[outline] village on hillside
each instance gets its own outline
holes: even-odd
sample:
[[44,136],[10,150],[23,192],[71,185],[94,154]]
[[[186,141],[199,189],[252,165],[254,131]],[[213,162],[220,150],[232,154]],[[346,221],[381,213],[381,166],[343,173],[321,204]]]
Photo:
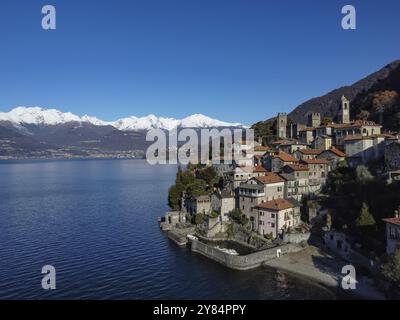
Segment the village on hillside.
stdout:
[[313,112],[308,113],[308,123],[304,125],[290,121],[285,113],[279,113],[275,120],[275,139],[266,143],[262,136],[256,136],[251,166],[239,163],[198,165],[188,165],[186,169],[179,169],[176,182],[169,191],[169,203],[172,210],[161,219],[161,226],[172,240],[181,245],[190,244],[193,251],[204,255],[234,269],[250,269],[305,249],[310,244],[364,270],[382,285],[399,287],[400,281],[400,198],[399,194],[400,176],[400,138],[398,133],[384,131],[381,124],[364,120],[351,120],[350,115],[350,101],[343,95],[336,123],[331,119],[321,119],[321,113]]

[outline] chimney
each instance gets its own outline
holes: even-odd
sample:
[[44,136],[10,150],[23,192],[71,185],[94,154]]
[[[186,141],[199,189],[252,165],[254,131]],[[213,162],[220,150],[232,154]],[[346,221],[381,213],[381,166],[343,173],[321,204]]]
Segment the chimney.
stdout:
[[394,216],[395,218],[399,218],[399,210],[395,210],[394,212]]

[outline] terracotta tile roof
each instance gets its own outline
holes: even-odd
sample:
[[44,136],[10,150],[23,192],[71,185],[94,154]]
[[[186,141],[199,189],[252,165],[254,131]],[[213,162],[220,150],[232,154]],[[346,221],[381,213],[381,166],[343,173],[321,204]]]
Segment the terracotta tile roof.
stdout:
[[307,164],[329,164],[329,160],[325,159],[320,159],[316,158],[318,159],[304,159],[300,161],[303,162]]
[[324,151],[321,149],[302,149],[298,150],[298,151],[306,155],[318,155]]
[[271,150],[271,148],[267,146],[255,146],[254,149],[254,151],[266,152]]
[[369,140],[377,138],[388,138],[388,135],[386,134],[376,134],[374,135],[365,136],[359,135],[349,135],[344,138],[344,141],[348,141],[365,140]]
[[338,156],[339,157],[346,157],[346,154],[340,150],[334,147],[331,147],[331,148],[323,152],[331,152]]
[[277,140],[271,143],[274,145],[276,145],[281,144],[287,142],[284,140]]
[[274,145],[285,144],[294,144],[298,141],[295,139],[280,139],[278,140],[277,140],[271,143]]
[[282,161],[287,162],[297,162],[298,160],[298,159],[287,153],[282,151],[280,151],[273,157],[277,157],[281,159]]
[[292,203],[285,199],[277,199],[269,201],[260,204],[255,208],[263,209],[267,209],[277,211],[293,208],[296,207]]
[[344,138],[344,141],[349,141],[364,140],[373,139],[373,137],[371,136],[354,135],[353,135],[349,135]]
[[264,184],[270,184],[275,183],[284,182],[284,179],[277,174],[276,173],[268,172],[267,172],[265,176],[255,177],[256,180]]
[[312,131],[315,129],[313,128],[306,128],[298,130],[299,132],[303,132]]
[[289,164],[285,166],[288,167],[294,171],[307,171],[308,169],[309,168],[305,165],[299,164]]
[[393,217],[395,218],[389,218],[383,219],[383,221],[388,223],[398,225],[400,226],[400,218]]
[[235,170],[235,171],[242,170],[244,172],[248,173],[252,173],[254,168],[251,166],[239,166],[241,167],[237,167]]
[[268,172],[264,167],[260,166],[255,166],[253,169],[253,173]]

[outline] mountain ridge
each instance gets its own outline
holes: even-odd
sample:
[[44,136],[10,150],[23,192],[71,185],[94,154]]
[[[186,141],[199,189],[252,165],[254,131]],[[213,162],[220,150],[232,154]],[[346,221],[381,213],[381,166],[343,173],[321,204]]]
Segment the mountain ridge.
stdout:
[[[379,70],[348,86],[343,86],[333,90],[322,96],[312,98],[302,103],[293,109],[288,115],[293,121],[300,123],[305,124],[307,120],[307,114],[310,112],[320,112],[322,120],[325,117],[329,117],[334,119],[337,115],[341,104],[341,97],[344,95],[350,100],[354,107],[351,110],[353,118],[357,118],[361,111],[373,108],[372,106],[363,106],[362,104],[365,97],[376,92],[387,91],[394,91],[400,94],[400,58],[386,65]],[[376,120],[376,115],[371,115],[371,120]]]
[[56,109],[49,109],[38,107],[25,107],[22,106],[14,108],[8,112],[0,112],[0,122],[9,122],[17,126],[30,125],[35,125],[39,126],[48,125],[56,125],[65,124],[70,122],[87,123],[97,126],[111,126],[119,130],[126,131],[131,131],[155,129],[170,130],[181,127],[184,128],[198,128],[221,127],[244,127],[244,125],[237,123],[230,123],[211,118],[202,114],[194,114],[182,119],[178,119],[163,117],[158,117],[152,114],[142,117],[131,116],[113,121],[104,121],[93,116],[85,115],[80,117],[70,112],[62,112]]

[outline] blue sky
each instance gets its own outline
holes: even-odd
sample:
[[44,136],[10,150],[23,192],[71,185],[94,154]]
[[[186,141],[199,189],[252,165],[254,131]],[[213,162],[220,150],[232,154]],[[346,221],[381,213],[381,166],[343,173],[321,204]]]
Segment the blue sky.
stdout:
[[[0,111],[7,111],[18,105],[52,107],[80,115],[91,114],[108,121],[131,115],[143,116],[150,113],[180,118],[195,113],[202,113],[222,120],[249,124],[272,116],[279,111],[289,111],[307,99],[324,94],[338,87],[354,82],[400,57],[400,1],[368,0],[360,1],[262,0],[112,0],[67,0],[50,2],[31,0],[1,0],[0,8]],[[46,31],[41,28],[41,7],[46,4],[54,4],[57,10],[57,31]],[[341,27],[341,7],[346,4],[353,4],[357,11],[357,30],[344,31]]]

